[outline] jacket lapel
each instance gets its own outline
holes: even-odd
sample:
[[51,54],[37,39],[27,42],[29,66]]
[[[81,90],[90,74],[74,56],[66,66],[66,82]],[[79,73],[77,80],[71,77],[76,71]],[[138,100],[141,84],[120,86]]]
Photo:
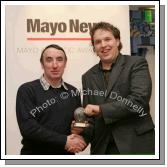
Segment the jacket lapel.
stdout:
[[94,74],[92,79],[94,80],[96,88],[98,88],[98,90],[103,91],[107,88],[105,88],[105,83],[102,71],[99,69],[99,64],[98,64],[96,69],[94,70],[93,74]]
[[115,65],[114,65],[110,75],[109,77],[109,81],[108,84],[106,98],[110,93],[117,80],[118,79],[121,72],[124,66],[125,61],[124,56],[123,56],[120,54],[117,59]]

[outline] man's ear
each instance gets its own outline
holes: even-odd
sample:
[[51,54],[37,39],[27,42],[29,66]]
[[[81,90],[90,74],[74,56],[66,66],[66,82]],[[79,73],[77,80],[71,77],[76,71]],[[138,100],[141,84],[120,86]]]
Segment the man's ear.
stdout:
[[117,46],[118,48],[120,44],[120,40],[118,38],[116,42],[117,42]]
[[41,61],[41,68],[44,69],[43,63]]
[[95,47],[93,45],[93,52],[95,52]]
[[65,67],[64,65],[65,69],[67,65],[67,59],[65,62]]

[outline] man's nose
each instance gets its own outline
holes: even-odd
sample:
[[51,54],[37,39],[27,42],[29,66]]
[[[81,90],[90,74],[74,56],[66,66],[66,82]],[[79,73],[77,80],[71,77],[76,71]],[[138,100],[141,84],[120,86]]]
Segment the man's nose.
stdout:
[[57,61],[55,59],[52,64],[52,65],[55,69],[58,65]]
[[106,43],[103,39],[101,42],[101,46],[104,47],[106,46]]

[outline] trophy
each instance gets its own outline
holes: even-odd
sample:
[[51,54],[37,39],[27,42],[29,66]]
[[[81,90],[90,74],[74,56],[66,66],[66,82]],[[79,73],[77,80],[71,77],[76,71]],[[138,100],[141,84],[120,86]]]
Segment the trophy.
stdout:
[[74,118],[75,120],[74,127],[80,127],[84,128],[89,126],[87,119],[87,117],[84,112],[84,108],[82,107],[78,107],[74,112]]

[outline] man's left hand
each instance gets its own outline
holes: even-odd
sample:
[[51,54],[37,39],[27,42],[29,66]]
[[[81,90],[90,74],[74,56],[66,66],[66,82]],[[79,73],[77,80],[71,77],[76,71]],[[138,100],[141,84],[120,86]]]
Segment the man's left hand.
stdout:
[[100,114],[101,112],[99,105],[95,105],[89,104],[85,107],[84,112],[85,114],[89,116],[95,116]]

